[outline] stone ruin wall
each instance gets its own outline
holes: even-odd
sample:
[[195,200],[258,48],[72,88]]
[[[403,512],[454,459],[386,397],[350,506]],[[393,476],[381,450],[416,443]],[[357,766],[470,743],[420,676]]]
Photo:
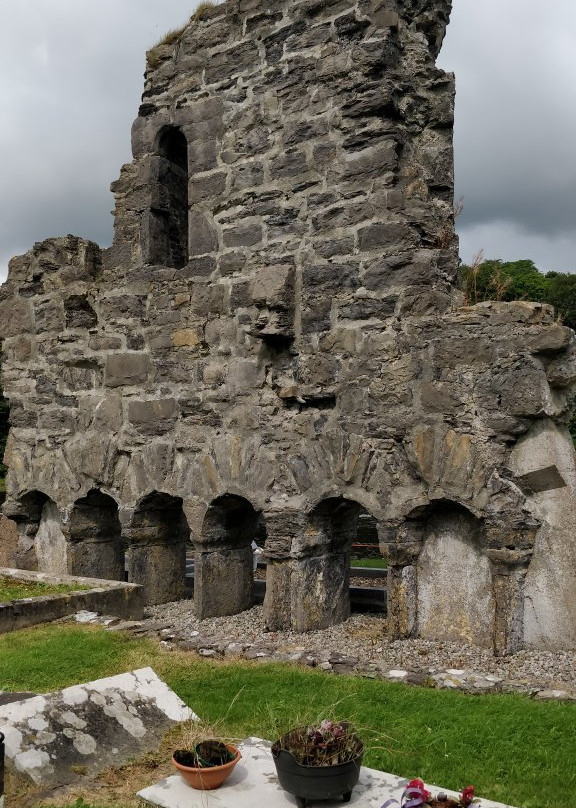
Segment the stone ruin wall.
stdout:
[[549,306],[527,303],[486,303],[465,308],[453,287],[458,261],[452,211],[452,139],[454,78],[434,66],[451,10],[449,0],[271,0],[229,0],[190,23],[176,42],[151,50],[142,104],[133,128],[133,159],[113,185],[116,201],[114,244],[109,250],[72,236],[44,241],[13,261],[0,295],[5,391],[11,406],[6,513],[18,526],[17,564],[22,567],[118,578],[144,583],[149,603],[183,596],[185,550],[190,540],[196,549],[195,600],[199,616],[231,614],[252,605],[251,540],[258,534],[269,558],[265,615],[270,628],[314,629],[347,617],[350,548],[360,507],[376,518],[382,551],[389,559],[388,634],[469,641],[505,653],[523,646],[576,648],[575,461],[566,424],[576,369],[573,332],[557,323]]

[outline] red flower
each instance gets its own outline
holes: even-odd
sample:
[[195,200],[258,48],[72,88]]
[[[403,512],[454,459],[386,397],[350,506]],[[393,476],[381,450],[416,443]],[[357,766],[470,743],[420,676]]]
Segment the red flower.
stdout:
[[421,801],[421,804],[426,802],[430,796],[430,792],[426,789],[423,781],[417,778],[410,781],[404,792],[406,795],[413,799],[415,797]]
[[461,799],[462,804],[465,808],[471,804],[474,798],[474,787],[471,785],[462,790]]

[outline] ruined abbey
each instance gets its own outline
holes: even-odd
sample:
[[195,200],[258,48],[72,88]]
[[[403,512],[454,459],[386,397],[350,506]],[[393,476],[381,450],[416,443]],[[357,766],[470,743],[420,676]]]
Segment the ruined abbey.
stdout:
[[105,250],[76,236],[50,239],[11,261],[8,280],[0,290],[0,333],[3,339],[3,385],[11,410],[5,514],[18,525],[14,567],[128,580],[142,584],[150,604],[182,597],[186,547],[195,549],[195,610],[200,617],[237,613],[252,605],[252,539],[263,543],[268,564],[265,615],[268,627],[303,631],[337,623],[349,615],[349,555],[359,513],[369,513],[377,522],[381,551],[388,559],[388,636],[462,640],[506,653],[522,647],[576,648],[576,462],[566,424],[576,375],[575,333],[555,321],[551,307],[527,302],[466,304],[454,287],[459,255],[453,227],[453,76],[434,66],[449,18],[448,0],[230,0],[195,16],[177,38],[150,50],[142,103],[132,131],[133,159],[112,186],[116,198],[114,244]]

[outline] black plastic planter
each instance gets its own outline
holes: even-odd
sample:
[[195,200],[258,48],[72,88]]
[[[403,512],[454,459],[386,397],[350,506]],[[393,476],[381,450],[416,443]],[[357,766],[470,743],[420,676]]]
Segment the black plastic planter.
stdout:
[[362,759],[362,753],[352,760],[345,763],[329,766],[307,766],[299,764],[289,752],[272,745],[272,753],[280,785],[289,793],[295,795],[298,808],[306,808],[309,801],[343,798],[343,802],[349,802],[351,798],[351,793],[359,778]]

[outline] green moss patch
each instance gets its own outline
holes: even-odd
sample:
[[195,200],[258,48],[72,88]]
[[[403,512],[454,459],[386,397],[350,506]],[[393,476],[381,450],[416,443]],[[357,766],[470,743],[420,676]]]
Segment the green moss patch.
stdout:
[[0,576],[0,603],[27,598],[41,597],[47,595],[64,594],[76,591],[87,590],[88,586],[77,584],[50,584],[42,582],[30,581],[26,581],[3,576]]

